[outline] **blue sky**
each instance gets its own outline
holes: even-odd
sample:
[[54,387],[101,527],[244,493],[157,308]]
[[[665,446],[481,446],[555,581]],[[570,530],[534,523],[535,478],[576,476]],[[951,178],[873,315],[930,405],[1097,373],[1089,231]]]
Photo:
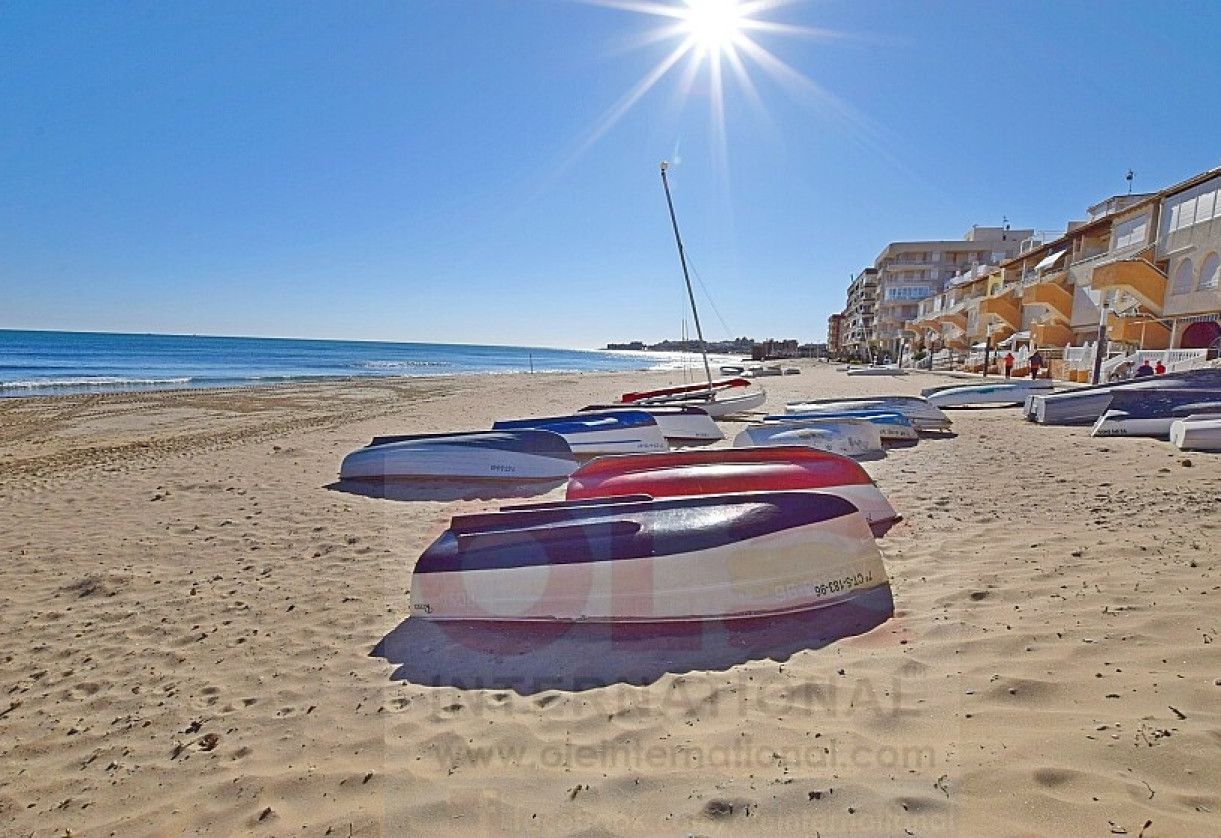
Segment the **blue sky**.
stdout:
[[[1090,204],[1126,189],[1125,172],[1135,170],[1135,191],[1154,191],[1221,163],[1220,62],[1216,58],[1221,7],[1211,2],[936,2],[833,0],[764,3],[754,19],[835,34],[747,31],[754,42],[794,72],[783,82],[745,56],[753,96],[725,70],[722,133],[710,117],[717,99],[706,60],[690,74],[687,57],[613,121],[607,117],[680,44],[681,35],[649,39],[673,19],[579,0],[399,0],[395,2],[14,2],[0,8],[0,328],[192,333],[594,347],[609,341],[677,337],[689,313],[657,164],[665,160],[709,340],[743,335],[822,341],[828,315],[842,308],[847,281],[891,240],[960,238],[973,224],[1062,229]],[[634,5],[686,6],[685,0],[655,0]]]

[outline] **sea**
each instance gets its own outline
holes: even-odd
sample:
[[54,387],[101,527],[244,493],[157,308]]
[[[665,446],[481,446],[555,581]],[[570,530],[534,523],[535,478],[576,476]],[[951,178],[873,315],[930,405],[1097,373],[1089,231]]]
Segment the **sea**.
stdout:
[[687,369],[702,372],[702,361],[697,354],[421,343],[45,331],[0,330],[0,397],[21,397],[87,393],[239,386],[359,377],[449,376],[483,374]]

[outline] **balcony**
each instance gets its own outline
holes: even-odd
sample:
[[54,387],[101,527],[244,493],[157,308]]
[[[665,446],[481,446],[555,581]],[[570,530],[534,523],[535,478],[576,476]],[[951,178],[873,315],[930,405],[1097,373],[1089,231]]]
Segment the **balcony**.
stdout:
[[985,298],[980,305],[980,311],[981,315],[994,317],[1015,330],[1020,328],[1022,318],[1020,309],[1009,295]]
[[1035,345],[1041,347],[1060,347],[1072,345],[1074,336],[1072,330],[1063,324],[1054,322],[1032,324],[1030,329],[1032,338]]
[[967,315],[965,311],[959,310],[946,312],[937,315],[935,319],[943,323],[949,324],[957,327],[961,330],[965,331],[967,327]]
[[1171,330],[1159,321],[1144,317],[1119,317],[1110,311],[1107,316],[1107,335],[1110,340],[1138,345],[1143,349],[1170,349]]
[[1058,319],[1068,322],[1072,317],[1073,295],[1061,285],[1049,282],[1044,282],[1027,286],[1022,293],[1022,302],[1023,306],[1040,305],[1047,307],[1052,315]]
[[1092,287],[1096,290],[1121,289],[1130,293],[1147,309],[1156,315],[1162,313],[1165,300],[1167,277],[1150,263],[1142,259],[1131,259],[1108,263],[1097,267],[1093,272],[1091,280]]

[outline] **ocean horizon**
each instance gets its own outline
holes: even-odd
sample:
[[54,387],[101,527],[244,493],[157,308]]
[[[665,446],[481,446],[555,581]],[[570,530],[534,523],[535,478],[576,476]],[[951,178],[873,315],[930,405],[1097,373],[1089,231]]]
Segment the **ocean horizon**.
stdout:
[[[301,381],[355,378],[446,376],[488,374],[702,369],[702,359],[693,353],[454,344],[319,339],[20,330],[0,330],[0,397],[15,397],[243,386]],[[717,364],[737,359],[717,358]]]

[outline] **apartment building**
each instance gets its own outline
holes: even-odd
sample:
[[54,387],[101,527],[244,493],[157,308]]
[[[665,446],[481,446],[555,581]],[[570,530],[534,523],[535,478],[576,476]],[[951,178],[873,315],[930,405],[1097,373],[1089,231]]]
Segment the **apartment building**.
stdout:
[[878,279],[878,271],[874,268],[865,268],[850,283],[847,294],[847,303],[842,318],[840,351],[836,357],[872,359],[877,344],[873,334],[875,325]]
[[840,357],[843,353],[844,332],[846,317],[845,313],[832,313],[828,318],[827,331],[827,354],[833,358]]
[[898,357],[903,343],[916,335],[907,326],[920,315],[920,301],[942,293],[952,278],[988,265],[996,265],[1018,254],[1022,242],[1030,238],[1034,230],[1015,230],[1008,227],[975,227],[958,240],[892,242],[885,247],[875,260],[874,267],[877,272],[877,297],[875,325],[872,340],[885,353]]
[[1161,322],[1170,326],[1170,347],[1178,349],[1207,349],[1221,353],[1221,169],[1213,169],[1161,192],[1157,241],[1154,256],[1155,265],[1167,279]]
[[1221,354],[1221,169],[1213,169],[1156,193],[1113,196],[1089,208],[1087,221],[1071,223],[1066,234],[1024,242],[1019,253],[996,268],[952,280],[945,291],[924,301],[909,325],[916,343],[931,350],[963,352],[958,363],[969,369],[980,361],[978,348],[984,345],[1037,347],[1052,358],[1055,375],[1084,382],[1096,368],[1104,375],[1143,353],[1163,353],[1168,363],[1191,363]]

